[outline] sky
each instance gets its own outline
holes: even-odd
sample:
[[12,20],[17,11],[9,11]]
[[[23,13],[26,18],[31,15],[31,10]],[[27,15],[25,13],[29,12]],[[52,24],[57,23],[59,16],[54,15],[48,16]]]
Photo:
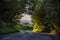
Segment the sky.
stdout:
[[25,10],[27,11],[22,14],[23,16],[20,20],[20,22],[25,22],[32,23],[31,20],[31,15],[29,15],[27,14],[29,10],[28,11],[29,5],[26,4]]
[[27,3],[25,9],[27,12],[25,14],[25,11],[22,15],[24,16],[19,20],[31,20],[31,15],[26,14],[28,11],[29,5]]
[[31,20],[31,15],[25,14],[21,14],[24,16],[20,19],[23,20]]

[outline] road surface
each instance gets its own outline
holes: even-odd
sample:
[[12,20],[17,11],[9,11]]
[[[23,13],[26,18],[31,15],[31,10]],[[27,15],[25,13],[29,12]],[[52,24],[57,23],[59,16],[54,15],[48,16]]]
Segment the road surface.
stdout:
[[57,38],[54,39],[54,37],[48,34],[37,33],[29,32],[31,33],[27,32],[23,33],[24,32],[20,33],[15,33],[6,35],[0,36],[0,40],[56,40],[60,40],[60,39],[55,39]]

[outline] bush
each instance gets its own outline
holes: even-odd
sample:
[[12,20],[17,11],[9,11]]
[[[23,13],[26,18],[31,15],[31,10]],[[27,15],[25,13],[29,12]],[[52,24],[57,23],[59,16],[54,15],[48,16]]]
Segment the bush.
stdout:
[[0,36],[2,34],[6,34],[15,32],[19,31],[17,28],[10,23],[5,22],[1,21],[3,22],[0,22]]

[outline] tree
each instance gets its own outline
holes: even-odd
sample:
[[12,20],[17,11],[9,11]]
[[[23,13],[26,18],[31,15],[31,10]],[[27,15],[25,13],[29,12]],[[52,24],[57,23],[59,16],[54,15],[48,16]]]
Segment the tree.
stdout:
[[[18,15],[20,15],[22,11],[24,6],[23,1],[11,0],[1,0],[0,3],[1,4],[0,7],[1,5],[0,10],[0,19],[4,21],[10,21],[11,20]],[[20,3],[21,2],[23,3]]]
[[[60,27],[59,26],[60,22],[58,20],[60,19],[58,15],[59,15],[59,4],[58,0],[33,0],[32,3],[33,1],[32,14],[32,19],[34,26],[34,27],[33,31],[36,32],[43,32],[46,27],[48,27],[46,28],[52,31],[53,30],[54,30],[58,32],[60,32]],[[51,31],[49,31],[49,32],[50,32]]]
[[[26,0],[0,0],[0,32],[2,34],[4,33],[3,30],[5,30],[5,32],[10,32],[13,31],[14,32],[14,31],[17,31],[16,27],[15,26],[18,25],[18,20],[15,19],[21,18],[23,16],[21,15],[24,12],[23,10],[25,6],[25,2],[26,2]],[[7,30],[10,30],[10,31],[7,31]],[[4,24],[5,26],[3,26]],[[12,28],[10,29],[10,28]],[[13,30],[15,30],[13,31]],[[11,30],[12,29],[12,30]]]

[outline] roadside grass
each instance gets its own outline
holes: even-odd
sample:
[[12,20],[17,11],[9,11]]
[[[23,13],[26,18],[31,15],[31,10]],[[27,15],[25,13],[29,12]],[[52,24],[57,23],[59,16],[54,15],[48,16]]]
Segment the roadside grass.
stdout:
[[5,27],[7,28],[0,28],[0,35],[9,34],[10,33],[17,32],[19,30],[9,27]]
[[15,27],[16,26],[11,25],[11,23],[0,22],[0,35],[1,35],[12,33],[20,31]]

